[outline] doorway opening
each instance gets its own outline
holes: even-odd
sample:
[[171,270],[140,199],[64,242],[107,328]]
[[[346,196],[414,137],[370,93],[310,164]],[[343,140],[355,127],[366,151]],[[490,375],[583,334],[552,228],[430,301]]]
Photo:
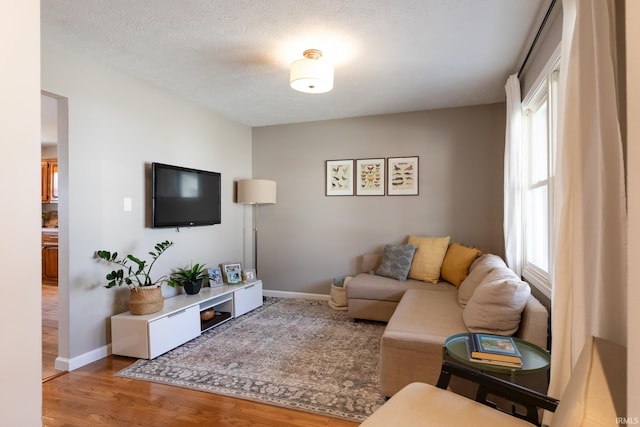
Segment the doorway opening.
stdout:
[[43,382],[56,377],[66,372],[61,356],[65,356],[68,340],[68,305],[68,204],[67,199],[68,155],[68,99],[42,90],[41,95],[41,159],[42,181],[42,284],[42,374]]

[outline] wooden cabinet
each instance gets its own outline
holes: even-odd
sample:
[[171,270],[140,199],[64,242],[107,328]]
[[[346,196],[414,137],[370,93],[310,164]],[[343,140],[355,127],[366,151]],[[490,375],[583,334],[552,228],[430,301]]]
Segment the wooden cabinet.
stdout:
[[58,163],[56,158],[41,159],[41,167],[42,185],[41,189],[42,199],[42,203],[58,203]]
[[58,281],[58,236],[57,232],[42,232],[42,279],[43,283],[57,285]]

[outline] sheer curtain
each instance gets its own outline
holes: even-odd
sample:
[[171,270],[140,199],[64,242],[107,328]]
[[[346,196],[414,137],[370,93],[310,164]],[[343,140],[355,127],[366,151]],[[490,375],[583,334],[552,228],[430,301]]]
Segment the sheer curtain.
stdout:
[[559,112],[556,178],[556,256],[552,306],[552,350],[550,394],[557,397],[562,395],[580,351],[590,336],[599,336],[626,345],[626,266],[625,258],[626,210],[622,144],[618,119],[615,76],[614,2],[601,0],[563,0],[563,27],[559,92]]
[[507,112],[504,163],[504,218],[503,223],[505,246],[505,256],[507,264],[519,277],[522,271],[522,237],[521,194],[521,143],[522,135],[521,126],[522,114],[520,85],[517,75],[515,74],[509,77],[505,86],[507,100],[506,107]]

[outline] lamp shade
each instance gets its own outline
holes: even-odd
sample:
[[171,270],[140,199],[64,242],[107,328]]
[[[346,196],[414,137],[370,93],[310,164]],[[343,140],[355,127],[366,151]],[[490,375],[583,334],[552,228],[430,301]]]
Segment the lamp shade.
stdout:
[[254,204],[276,204],[276,182],[271,180],[257,179],[247,179],[237,181],[237,203]]
[[315,49],[310,49],[303,52],[305,59],[296,60],[291,64],[290,75],[290,84],[293,89],[307,93],[325,93],[333,89],[334,70],[332,65],[320,59],[322,52]]

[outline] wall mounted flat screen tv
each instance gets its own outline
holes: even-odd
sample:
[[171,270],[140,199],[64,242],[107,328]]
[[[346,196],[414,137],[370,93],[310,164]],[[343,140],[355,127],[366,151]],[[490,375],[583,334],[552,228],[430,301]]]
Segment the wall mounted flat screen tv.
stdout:
[[152,227],[168,227],[201,226],[217,224],[221,224],[221,174],[217,172],[206,171],[158,163],[152,163]]

